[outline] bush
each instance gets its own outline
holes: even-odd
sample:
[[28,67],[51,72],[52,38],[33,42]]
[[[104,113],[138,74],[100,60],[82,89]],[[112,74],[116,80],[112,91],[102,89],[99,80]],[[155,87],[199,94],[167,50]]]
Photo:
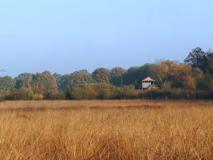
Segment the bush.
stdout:
[[127,86],[125,87],[119,88],[119,89],[116,96],[117,99],[133,99],[138,98],[139,94],[141,91],[141,90],[134,89],[136,88],[133,86]]
[[9,94],[6,98],[6,99],[13,100],[32,100],[33,96],[33,91],[30,89],[26,89],[22,88],[24,89],[19,89],[15,90]]
[[67,98],[72,99],[112,99],[116,98],[118,90],[118,88],[112,86],[107,84],[85,84],[83,85],[73,85],[67,93]]
[[57,93],[53,96],[52,97],[53,101],[55,99],[56,100],[65,99],[65,94],[63,92],[59,92]]
[[33,99],[34,100],[43,100],[44,98],[45,97],[41,94],[34,94]]
[[84,84],[86,85],[73,85],[67,93],[67,98],[72,99],[96,99],[98,92],[97,94],[96,88],[92,85],[88,85]]
[[174,89],[158,90],[154,89],[156,90],[148,90],[141,93],[140,96],[141,98],[156,99],[194,99],[196,98],[196,94],[194,90],[186,90]]
[[204,90],[205,91],[209,89],[209,84],[208,80],[202,79],[198,80],[197,79],[196,86],[199,91],[200,90]]
[[100,99],[114,99],[116,98],[118,89],[116,87],[106,84],[99,84],[101,85],[97,85],[97,90],[98,94],[97,98]]
[[43,99],[54,100],[65,99],[65,96],[63,92],[58,92],[56,93],[52,94],[54,93],[44,95],[43,98]]

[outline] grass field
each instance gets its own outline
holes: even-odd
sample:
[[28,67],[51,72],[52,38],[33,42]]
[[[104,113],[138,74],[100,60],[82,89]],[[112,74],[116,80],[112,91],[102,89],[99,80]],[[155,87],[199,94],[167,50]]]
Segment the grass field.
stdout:
[[0,102],[0,159],[3,160],[213,160],[213,101],[147,101],[133,100],[131,101],[26,101]]

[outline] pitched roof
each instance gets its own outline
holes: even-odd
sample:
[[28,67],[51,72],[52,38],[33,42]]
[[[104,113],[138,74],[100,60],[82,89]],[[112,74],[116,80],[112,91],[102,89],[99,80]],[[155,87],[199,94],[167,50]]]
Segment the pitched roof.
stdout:
[[146,77],[143,81],[142,79],[143,83],[145,81],[149,81],[154,82],[156,80],[154,80],[150,77]]

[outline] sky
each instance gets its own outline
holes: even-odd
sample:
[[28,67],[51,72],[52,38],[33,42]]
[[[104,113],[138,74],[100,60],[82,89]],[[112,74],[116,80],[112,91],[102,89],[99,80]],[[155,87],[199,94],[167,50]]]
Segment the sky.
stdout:
[[46,70],[63,74],[70,73],[77,70],[86,69],[91,72],[96,68],[101,67],[113,68],[119,66],[126,68],[133,66],[140,66],[146,63],[151,63],[165,59],[176,60],[182,62],[190,50],[198,46],[206,50],[213,47],[213,1],[211,0],[29,0],[0,0],[0,69],[4,69],[8,72],[1,72],[0,75],[6,74],[11,76],[15,76],[21,73],[28,72],[40,72]]

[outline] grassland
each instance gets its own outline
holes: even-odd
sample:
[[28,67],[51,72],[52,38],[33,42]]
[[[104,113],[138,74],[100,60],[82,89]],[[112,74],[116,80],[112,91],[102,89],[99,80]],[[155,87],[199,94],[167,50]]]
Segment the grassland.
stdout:
[[133,101],[26,101],[0,102],[0,159],[3,160],[213,160],[213,101],[206,101],[145,101],[135,100]]

